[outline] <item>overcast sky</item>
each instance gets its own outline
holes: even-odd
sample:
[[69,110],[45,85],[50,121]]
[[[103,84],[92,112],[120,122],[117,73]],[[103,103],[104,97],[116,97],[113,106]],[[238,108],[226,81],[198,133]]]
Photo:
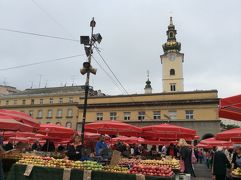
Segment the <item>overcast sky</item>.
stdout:
[[[96,24],[95,32],[100,32],[103,38],[100,46],[102,55],[129,93],[143,93],[146,79],[146,71],[150,70],[150,78],[154,92],[162,92],[162,68],[160,60],[160,56],[163,52],[161,45],[166,42],[166,32],[169,21],[169,16],[173,16],[173,20],[177,30],[177,40],[183,44],[181,52],[185,55],[184,66],[184,78],[185,90],[203,90],[218,89],[220,98],[240,94],[241,88],[241,1],[237,0],[222,1],[216,0],[130,0],[33,0],[0,0],[0,28],[3,28],[69,38],[78,40],[80,35],[90,35],[89,21],[95,16]],[[61,40],[0,31],[0,69],[42,61],[76,55],[84,53],[83,46],[78,42]],[[0,71],[0,84],[5,84],[22,89],[30,88],[33,82],[33,87],[38,88],[41,75],[41,87],[48,86],[55,86],[77,84],[84,84],[86,78],[79,73],[82,62],[86,60],[85,55],[67,60],[60,61],[4,71]],[[121,92],[99,66],[93,61],[93,66],[98,69],[97,76],[91,76],[91,84],[95,89],[99,89],[108,94],[121,94]],[[107,70],[97,53],[93,55],[102,65]]]

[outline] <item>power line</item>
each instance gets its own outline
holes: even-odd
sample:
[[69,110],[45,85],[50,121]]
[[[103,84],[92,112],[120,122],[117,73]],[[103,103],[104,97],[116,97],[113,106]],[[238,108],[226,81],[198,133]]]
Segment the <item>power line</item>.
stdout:
[[31,32],[21,31],[12,29],[4,28],[0,28],[1,31],[13,32],[14,33],[19,33],[27,35],[31,35],[36,36],[48,38],[57,39],[69,41],[79,42],[79,40],[68,38],[63,37],[55,36],[48,35],[35,33]]
[[117,77],[108,64],[100,53],[96,47],[95,48],[98,54],[101,58],[104,63],[112,74],[121,87],[128,96],[129,94],[125,88]]
[[41,61],[34,63],[27,64],[21,65],[10,67],[0,69],[0,71],[4,71],[14,69],[22,68],[32,66],[41,64],[54,62],[56,61],[60,61],[73,58],[83,56],[86,54],[79,54],[77,55],[70,56],[59,58],[53,59]]
[[42,12],[46,14],[46,16],[50,19],[56,24],[69,34],[72,38],[73,37],[69,31],[60,23],[46,10],[41,6],[39,6],[41,5],[34,0],[31,0],[35,6],[39,8]]
[[104,68],[97,60],[93,55],[92,57],[94,60],[98,65],[105,73],[110,79],[113,83],[114,85],[115,83],[115,86],[119,89],[122,94],[125,94],[125,92],[120,88],[118,84],[112,77]]

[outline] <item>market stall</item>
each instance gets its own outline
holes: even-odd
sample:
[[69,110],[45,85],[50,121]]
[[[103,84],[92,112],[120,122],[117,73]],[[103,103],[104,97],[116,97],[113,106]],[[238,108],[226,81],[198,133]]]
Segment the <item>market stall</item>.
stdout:
[[178,169],[178,161],[136,161],[136,163],[132,163],[132,166],[129,168],[123,166],[123,161],[121,161],[122,165],[109,165],[105,166],[94,161],[72,161],[64,159],[56,159],[52,157],[45,157],[33,155],[24,155],[12,168],[8,175],[8,180],[26,180],[24,179],[33,180],[48,179],[63,180],[67,179],[76,180],[83,179],[87,176],[91,177],[91,180],[114,180],[112,179],[119,180],[125,179],[134,180],[142,179],[151,180],[164,180],[175,179],[175,175],[172,170],[171,165],[175,165]]

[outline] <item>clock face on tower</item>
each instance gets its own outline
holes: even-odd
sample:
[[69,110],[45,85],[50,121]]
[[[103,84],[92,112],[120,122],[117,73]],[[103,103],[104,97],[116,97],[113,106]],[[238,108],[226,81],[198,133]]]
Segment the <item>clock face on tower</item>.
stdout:
[[176,55],[172,53],[170,54],[169,55],[169,60],[174,61],[176,57]]

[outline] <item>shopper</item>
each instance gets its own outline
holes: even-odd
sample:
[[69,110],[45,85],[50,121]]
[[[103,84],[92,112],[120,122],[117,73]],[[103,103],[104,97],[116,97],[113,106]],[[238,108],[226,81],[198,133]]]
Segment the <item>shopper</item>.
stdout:
[[214,152],[213,163],[213,179],[218,180],[225,180],[226,178],[226,174],[227,168],[230,168],[231,166],[231,165],[223,151],[223,148],[222,147],[218,147],[215,153]]
[[79,134],[75,134],[77,135],[74,135],[73,140],[73,144],[69,145],[67,153],[67,155],[69,158],[69,160],[75,160],[73,161],[80,160],[81,160],[82,146],[81,142],[81,138]]
[[241,146],[239,146],[235,148],[235,153],[233,154],[232,163],[232,169],[235,169],[239,167],[241,168]]
[[168,156],[177,157],[177,148],[176,147],[172,142],[167,149],[167,154]]
[[96,146],[95,150],[96,156],[101,156],[101,152],[106,149],[107,149],[107,144],[105,142],[105,137],[102,135],[101,135],[99,140],[96,144]]
[[180,139],[178,145],[180,148],[180,157],[181,159],[184,163],[184,173],[191,174],[191,176],[196,177],[192,166],[192,150],[188,147],[190,146],[186,143],[185,139]]
[[[4,180],[4,173],[2,164],[2,160],[0,157],[0,180]],[[0,138],[0,153],[4,153],[5,151],[3,148],[3,139],[1,135]]]

